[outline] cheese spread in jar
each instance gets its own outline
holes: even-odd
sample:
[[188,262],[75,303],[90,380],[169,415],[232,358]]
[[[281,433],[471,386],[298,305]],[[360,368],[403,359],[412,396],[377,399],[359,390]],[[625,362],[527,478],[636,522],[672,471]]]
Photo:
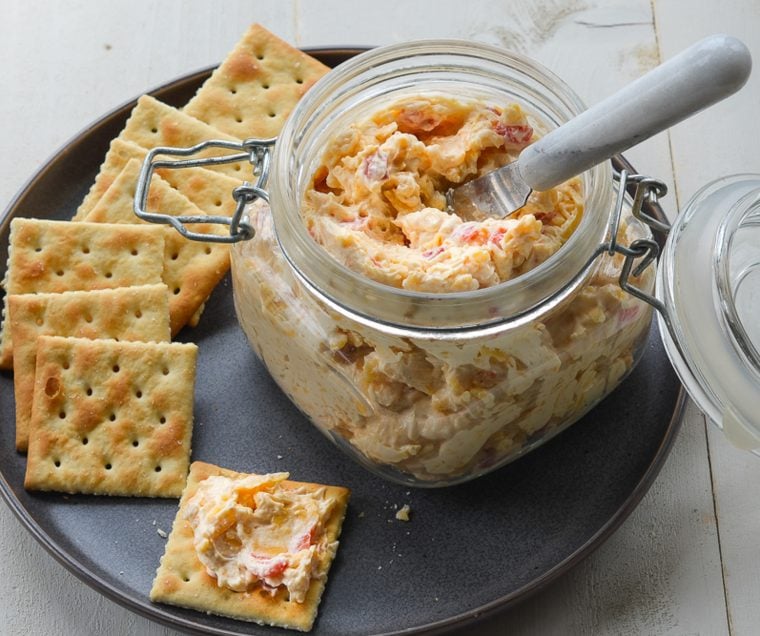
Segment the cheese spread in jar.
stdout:
[[583,203],[580,180],[575,178],[551,190],[532,194],[526,206],[507,219],[464,220],[446,210],[446,190],[516,160],[521,150],[537,137],[534,128],[519,105],[512,103],[497,105],[442,96],[405,98],[374,113],[371,117],[352,126],[330,142],[305,194],[301,212],[310,234],[342,264],[379,282],[404,289],[437,293],[472,290],[496,285],[529,271],[558,251],[582,219]]
[[288,477],[288,472],[240,477],[210,476],[203,480],[187,505],[185,516],[193,530],[196,554],[210,576],[216,578],[218,586],[244,593],[258,586],[273,593],[281,586],[286,587],[291,601],[300,603],[304,601],[312,579],[324,576],[324,564],[330,561],[337,547],[337,541],[328,541],[323,531],[334,501],[325,496],[325,489],[309,492],[302,488],[287,488],[282,484]]
[[[449,188],[514,160],[524,147],[585,108],[570,91],[528,59],[481,45],[445,42],[386,47],[343,65],[307,94],[278,139],[271,171],[270,208],[260,202],[247,210],[255,236],[234,246],[231,257],[237,317],[251,344],[278,384],[308,418],[350,456],[384,477],[409,485],[442,486],[469,480],[517,458],[576,421],[616,387],[639,360],[651,323],[651,307],[619,287],[624,257],[604,247],[613,238],[623,246],[651,235],[624,204],[618,220],[609,164],[597,166],[548,192],[533,193],[526,207],[507,219],[464,220],[446,210],[444,193]],[[654,269],[647,267],[629,281],[645,292],[652,290]]]

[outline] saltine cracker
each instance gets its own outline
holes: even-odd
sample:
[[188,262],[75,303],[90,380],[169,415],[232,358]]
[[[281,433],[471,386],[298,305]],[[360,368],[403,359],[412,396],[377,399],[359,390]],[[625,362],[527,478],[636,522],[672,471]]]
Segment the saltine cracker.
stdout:
[[0,350],[0,368],[10,369],[12,364],[12,339],[7,324],[11,317],[7,315],[7,297],[12,294],[112,288],[162,282],[164,247],[164,233],[162,228],[150,226],[86,223],[19,218],[11,220],[8,264],[5,281],[4,317]]
[[25,489],[75,493],[155,497],[179,497],[185,484],[190,458],[197,351],[195,344],[142,342],[39,336],[38,341],[33,407],[30,424]]
[[[200,482],[210,476],[219,475],[234,478],[246,475],[202,462],[197,461],[192,463],[186,487],[150,593],[151,600],[257,623],[308,631],[312,627],[326,583],[327,576],[334,554],[326,554],[320,569],[323,576],[311,580],[310,587],[303,603],[289,602],[287,590],[281,588],[274,594],[258,589],[247,592],[237,592],[218,586],[215,578],[209,576],[196,554],[193,542],[193,530],[183,515],[188,501],[195,493]],[[326,495],[335,501],[324,527],[329,542],[337,541],[348,504],[349,490],[343,487],[285,481],[285,487],[307,487],[312,493],[326,488]]]
[[71,336],[89,338],[111,338],[130,341],[170,341],[167,287],[163,283],[102,290],[10,295],[8,301],[13,349],[14,390],[16,409],[16,449],[24,453],[27,449],[29,421],[31,417],[37,352],[37,338],[41,335]]
[[259,24],[253,24],[226,58],[183,109],[186,113],[240,139],[274,137],[279,134],[286,120],[306,91],[331,69],[317,60],[280,39]]

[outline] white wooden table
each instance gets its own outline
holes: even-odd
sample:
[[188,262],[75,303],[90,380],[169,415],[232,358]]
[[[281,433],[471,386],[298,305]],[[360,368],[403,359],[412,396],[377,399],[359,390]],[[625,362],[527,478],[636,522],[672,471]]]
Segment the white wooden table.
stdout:
[[[4,205],[52,151],[102,113],[160,83],[219,61],[251,22],[257,21],[295,45],[376,45],[427,37],[467,38],[512,48],[533,56],[564,78],[590,104],[707,34],[723,31],[743,39],[760,61],[760,2],[753,0],[699,3],[687,0],[555,0],[499,2],[495,0],[386,0],[380,4],[354,0],[228,0],[223,3],[171,0],[70,1],[4,0],[0,1],[0,56],[3,82],[0,88],[0,204]],[[757,634],[760,627],[760,459],[733,448],[692,406],[688,408],[679,438],[659,478],[636,511],[597,552],[544,591],[488,623],[481,634]],[[62,568],[27,533],[5,505],[0,506],[0,634],[174,634],[100,596]],[[670,216],[702,185],[717,176],[738,172],[760,172],[760,73],[758,69],[740,94],[626,153],[639,171],[663,178],[672,189],[664,204]]]

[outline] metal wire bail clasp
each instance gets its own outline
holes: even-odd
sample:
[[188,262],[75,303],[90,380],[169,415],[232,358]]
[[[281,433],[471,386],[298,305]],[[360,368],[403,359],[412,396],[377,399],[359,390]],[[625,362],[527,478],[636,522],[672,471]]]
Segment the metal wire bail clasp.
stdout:
[[[268,202],[268,193],[265,189],[271,166],[271,151],[277,138],[261,139],[252,139],[239,142],[216,140],[205,141],[188,148],[158,147],[151,149],[144,160],[137,184],[133,208],[136,215],[145,221],[170,225],[188,239],[207,242],[232,243],[253,238],[254,230],[243,218],[243,213],[247,205],[260,198]],[[209,215],[196,216],[186,215],[175,216],[156,212],[151,212],[146,209],[151,180],[155,170],[165,168],[174,169],[214,166],[248,160],[252,166],[252,174],[258,178],[254,185],[247,181],[231,192],[237,204],[233,216]],[[194,232],[184,225],[194,223],[229,225],[229,236]],[[208,148],[217,148],[240,152],[201,158],[179,159],[158,159],[160,155],[187,157],[201,152]]]
[[615,253],[621,254],[624,258],[619,279],[619,285],[625,291],[655,308],[669,324],[668,312],[660,300],[637,287],[631,282],[630,278],[640,276],[649,265],[659,257],[659,243],[650,238],[642,238],[632,241],[628,247],[617,242],[617,233],[627,192],[632,195],[631,214],[656,232],[668,234],[670,226],[646,213],[643,208],[645,202],[657,203],[659,198],[667,195],[667,185],[658,179],[637,174],[630,174],[624,169],[619,172],[615,172],[614,177],[619,182],[618,197],[610,225],[607,244],[601,247],[611,255]]

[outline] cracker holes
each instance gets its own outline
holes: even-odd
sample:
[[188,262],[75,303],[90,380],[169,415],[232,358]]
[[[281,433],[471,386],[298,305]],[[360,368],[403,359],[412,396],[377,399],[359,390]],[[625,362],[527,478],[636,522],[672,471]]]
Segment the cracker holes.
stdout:
[[165,416],[161,416],[159,419],[159,423],[161,424],[165,424],[166,422],[167,421]]
[[35,322],[36,322],[37,326],[41,326],[44,324],[44,320],[42,317],[38,317]]
[[296,83],[299,84],[299,85],[304,83],[304,82],[303,78],[299,78],[301,77],[295,79]]
[[271,110],[268,114],[269,117],[272,118],[276,117],[276,113],[272,111]]
[[109,462],[104,465],[105,470],[106,470],[110,471],[112,468],[112,464]]
[[137,249],[136,248],[132,248],[130,252],[131,255],[133,256],[137,256],[139,253]]
[[175,252],[170,255],[171,260],[177,260],[179,253],[177,252]]
[[64,271],[59,269],[59,270],[56,271],[56,276],[61,277],[64,275]]
[[181,290],[179,287],[177,287],[173,289],[173,294],[178,296]]
[[114,364],[112,368],[112,370],[115,374],[116,373],[120,372],[120,367],[118,364]]
[[239,115],[238,114],[235,118],[235,120],[237,123],[241,123],[243,122],[243,118]]
[[37,246],[34,251],[38,253],[42,252],[42,248],[43,249],[41,246]]
[[110,413],[109,417],[109,421],[114,422],[116,419],[116,414],[114,413]]
[[212,249],[210,246],[206,246],[204,250],[204,251],[206,255],[210,255],[212,253]]
[[60,459],[55,459],[54,462],[53,461],[55,467],[58,468],[61,466],[61,462]]
[[239,171],[241,170],[241,166],[239,164],[235,164],[234,167],[235,171]]
[[181,580],[186,583],[190,582],[190,577],[185,573],[184,573],[179,576],[181,576]]
[[141,399],[143,396],[142,390],[138,389],[135,391],[135,395],[137,399]]
[[267,90],[271,87],[270,86],[268,83],[264,83],[263,85],[262,83],[262,89]]
[[156,134],[158,133],[158,128],[154,126],[154,127],[151,128],[151,133]]
[[84,318],[87,323],[91,323],[93,322],[93,318],[92,315],[88,314],[87,313],[84,317]]
[[217,207],[221,207],[222,205],[222,201],[219,199],[217,199],[214,203],[215,206]]
[[64,420],[62,419],[66,419],[66,412],[62,410],[60,410],[58,415],[59,419]]
[[161,472],[162,468],[160,465],[156,465],[158,466],[155,466],[154,471],[157,473]]
[[65,370],[67,370],[70,368],[70,364],[68,360],[64,360],[62,364],[62,368]]
[[82,445],[87,445],[89,443],[89,439],[87,437],[83,437],[81,441]]
[[139,440],[136,439],[131,442],[131,445],[136,448],[139,447]]
[[163,367],[162,370],[162,374],[165,376],[169,375],[169,371],[170,372],[168,367]]
[[87,396],[91,396],[93,395],[93,391],[92,387],[88,386],[85,389],[85,393]]
[[81,250],[83,254],[88,254],[90,253],[90,249],[87,245],[83,246]]
[[259,52],[255,54],[257,60],[261,61],[262,60],[263,60],[265,56],[264,55],[262,52]]
[[105,278],[109,279],[112,278],[113,274],[113,273],[109,271],[105,273]]
[[139,319],[143,317],[142,311],[138,309],[134,313],[135,318]]
[[233,86],[229,88],[229,92],[234,95],[237,94],[237,88]]

